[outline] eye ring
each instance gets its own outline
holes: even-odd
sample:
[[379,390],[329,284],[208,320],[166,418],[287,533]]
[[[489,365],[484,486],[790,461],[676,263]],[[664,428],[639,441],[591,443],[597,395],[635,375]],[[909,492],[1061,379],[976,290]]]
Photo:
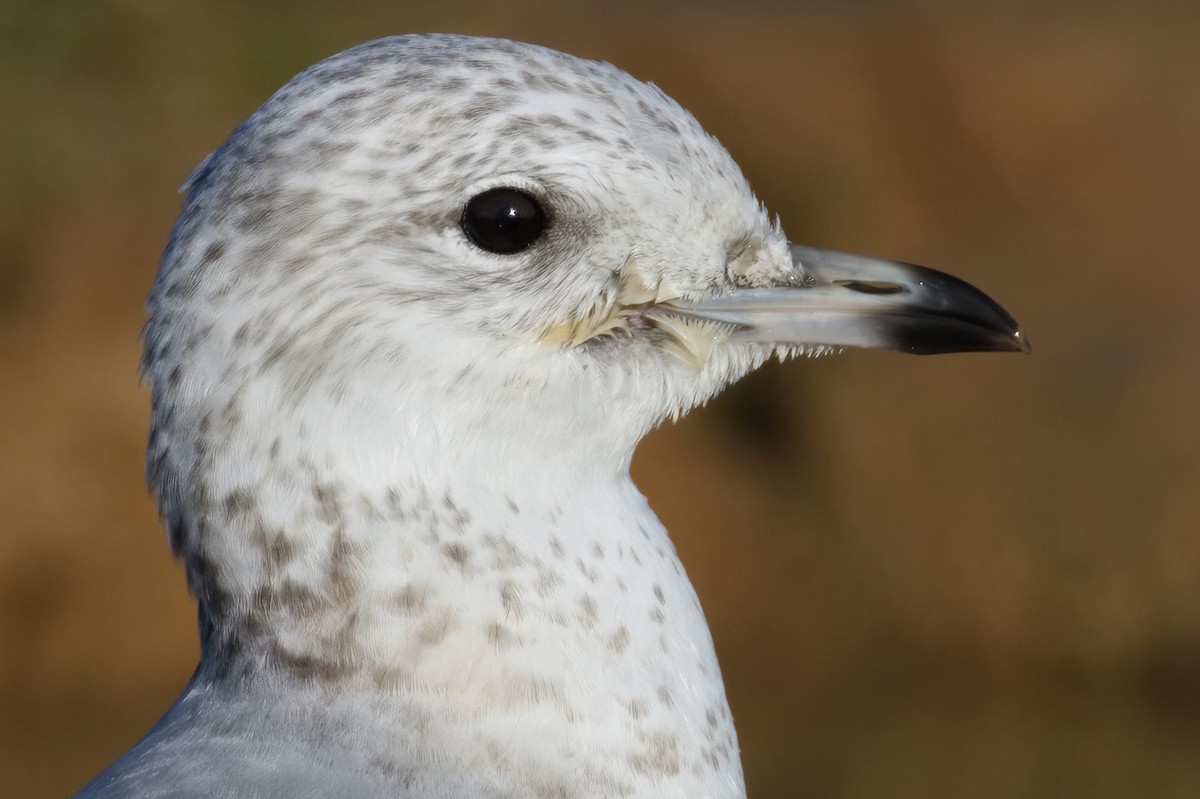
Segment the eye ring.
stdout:
[[525,250],[541,238],[547,226],[547,215],[537,200],[527,192],[511,187],[499,187],[482,192],[465,203],[460,221],[460,226],[470,241],[481,249],[494,254],[514,254]]

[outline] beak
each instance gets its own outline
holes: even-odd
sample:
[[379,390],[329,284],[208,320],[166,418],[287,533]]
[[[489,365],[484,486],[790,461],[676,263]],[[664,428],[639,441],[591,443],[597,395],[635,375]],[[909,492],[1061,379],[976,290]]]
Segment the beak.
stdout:
[[783,345],[805,344],[886,349],[918,354],[978,351],[1031,351],[1029,342],[1017,323],[998,303],[965,281],[925,267],[793,244],[789,246],[793,261],[805,278],[796,284],[765,288],[738,288],[731,293],[691,303],[678,299],[660,304],[660,309],[691,319],[731,326],[728,340]]

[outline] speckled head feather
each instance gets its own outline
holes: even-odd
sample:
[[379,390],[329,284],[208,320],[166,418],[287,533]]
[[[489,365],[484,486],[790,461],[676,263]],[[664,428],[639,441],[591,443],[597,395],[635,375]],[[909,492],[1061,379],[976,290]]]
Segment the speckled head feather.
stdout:
[[[265,447],[292,436],[287,424],[326,404],[318,417],[325,424],[359,413],[364,402],[394,420],[430,416],[420,408],[466,405],[437,415],[436,424],[407,424],[401,440],[374,432],[357,450],[341,438],[336,452],[376,471],[401,445],[408,459],[446,459],[445,436],[456,436],[504,459],[544,439],[552,449],[530,455],[562,456],[553,434],[533,435],[556,423],[587,442],[584,455],[609,469],[624,460],[647,428],[702,401],[762,360],[764,353],[745,347],[718,352],[701,372],[678,363],[676,340],[664,326],[633,319],[555,347],[553,331],[593,317],[607,318],[628,285],[696,297],[719,290],[756,265],[760,279],[783,279],[792,269],[783,235],[767,218],[725,150],[663,92],[612,67],[529,45],[454,36],[393,37],[362,45],[311,67],[279,91],[195,171],[150,301],[146,364],[156,403],[149,475],[168,519],[177,516],[180,487],[196,483],[194,470],[257,411],[271,420],[256,436]],[[464,202],[496,186],[517,187],[538,198],[551,219],[542,241],[518,255],[494,255],[472,245],[459,226]]]
[[[84,791],[89,796],[194,795],[464,797],[742,797],[744,789],[735,736],[707,625],[668,537],[627,475],[633,447],[651,426],[695,407],[774,353],[821,352],[842,338],[802,336],[773,293],[813,282],[724,149],[668,96],[611,66],[509,41],[434,35],[391,37],[353,48],[307,69],[276,93],[194,171],[149,301],[144,370],[154,393],[147,476],[201,609],[202,662],[190,686],[151,734]],[[522,250],[500,254],[480,246],[463,223],[472,199],[499,187],[520,192],[542,210],[545,231]],[[875,342],[856,325],[845,343]],[[747,317],[745,296],[767,303]]]

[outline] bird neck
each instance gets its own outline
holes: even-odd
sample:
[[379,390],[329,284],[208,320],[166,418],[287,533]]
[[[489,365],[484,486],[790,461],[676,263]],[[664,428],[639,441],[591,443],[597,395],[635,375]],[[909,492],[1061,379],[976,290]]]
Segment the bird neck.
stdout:
[[[202,605],[204,645],[197,685],[256,684],[269,695],[287,696],[300,684],[333,706],[349,697],[370,697],[380,726],[422,730],[471,762],[502,752],[517,774],[544,774],[549,756],[569,792],[608,791],[603,786],[656,786],[654,796],[741,795],[741,773],[734,733],[711,640],[699,603],[666,533],[626,473],[558,472],[528,479],[448,480],[412,475],[371,488],[316,482],[298,493],[292,480],[268,481],[251,495],[228,497],[196,542],[204,545],[185,556]],[[378,758],[412,758],[429,745],[379,751]],[[567,774],[561,762],[587,766]],[[516,776],[513,789],[530,793]]]

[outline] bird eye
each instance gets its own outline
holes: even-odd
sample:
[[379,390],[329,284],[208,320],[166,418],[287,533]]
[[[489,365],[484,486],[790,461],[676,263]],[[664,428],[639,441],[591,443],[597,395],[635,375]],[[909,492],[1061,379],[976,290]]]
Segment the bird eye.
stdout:
[[535,199],[525,192],[511,188],[496,188],[481,193],[467,202],[461,218],[461,227],[471,241],[483,250],[498,254],[511,254],[519,252],[527,248],[540,238],[546,227],[546,217],[544,211]]

